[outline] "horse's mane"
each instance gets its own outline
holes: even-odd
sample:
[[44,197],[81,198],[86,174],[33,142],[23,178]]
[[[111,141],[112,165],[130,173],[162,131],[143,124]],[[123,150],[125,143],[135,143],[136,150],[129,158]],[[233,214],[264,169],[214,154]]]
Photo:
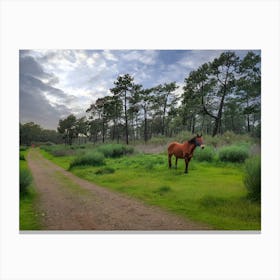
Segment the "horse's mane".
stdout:
[[195,144],[196,143],[195,139],[197,138],[195,137],[192,138],[192,139],[188,141],[190,144]]

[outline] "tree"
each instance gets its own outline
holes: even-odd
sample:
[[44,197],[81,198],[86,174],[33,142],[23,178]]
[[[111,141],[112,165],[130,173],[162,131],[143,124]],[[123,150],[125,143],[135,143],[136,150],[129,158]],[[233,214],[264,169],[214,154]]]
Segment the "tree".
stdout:
[[214,122],[213,135],[214,137],[217,133],[221,133],[221,124],[223,111],[226,97],[230,95],[233,91],[235,85],[236,77],[236,70],[238,65],[239,59],[234,52],[225,52],[221,54],[219,58],[214,59],[214,61],[209,64],[209,73],[206,75],[211,85],[212,93],[213,97],[211,107],[214,108],[214,112],[210,112],[205,101],[205,96],[211,92],[203,92],[202,99],[202,103],[204,112],[212,118],[214,118]]
[[142,89],[142,85],[133,84],[129,99],[129,105],[128,114],[130,121],[131,125],[130,123],[132,134],[132,136],[134,140],[137,138],[138,130],[138,125],[140,109],[141,109],[140,104],[141,97],[140,94]]
[[143,112],[144,120],[144,140],[146,144],[148,140],[148,113],[150,110],[153,104],[153,96],[152,94],[154,90],[154,88],[150,88],[148,89],[143,89],[139,91],[139,104]]
[[59,133],[63,134],[64,139],[66,144],[72,145],[73,137],[74,139],[77,135],[76,126],[76,121],[77,121],[76,117],[72,114],[67,117],[67,118],[59,120],[58,128],[57,129]]
[[170,108],[174,106],[178,100],[174,92],[178,87],[175,82],[170,82],[172,83],[166,83],[163,85],[158,85],[158,86],[154,88],[155,95],[154,100],[155,104],[154,109],[160,110],[158,112],[162,119],[161,130],[161,134],[164,135],[166,134],[166,121],[165,121]]
[[124,111],[125,130],[125,134],[126,144],[129,144],[129,137],[128,118],[128,103],[130,95],[134,85],[133,80],[135,79],[128,74],[124,74],[126,75],[119,76],[115,82],[114,83],[115,87],[110,89],[114,96],[120,98],[120,100],[122,100]]
[[54,130],[44,129],[39,125],[33,122],[27,122],[29,123],[21,124],[20,122],[20,145],[31,145],[32,143],[41,142],[48,142],[57,143],[57,144],[62,142],[62,139],[57,131]]
[[83,117],[82,117],[78,119],[77,119],[76,123],[75,127],[76,125],[76,131],[79,143],[80,145],[80,136],[85,136],[83,137],[87,136],[85,137],[89,136],[87,135],[88,131],[88,125],[89,125],[87,121],[85,116]]
[[42,134],[42,129],[39,125],[34,123],[35,122],[29,122],[22,125],[21,123],[20,126],[20,144],[23,145],[31,145],[32,142],[35,142],[40,140],[41,132]]
[[238,70],[240,77],[237,82],[237,93],[239,102],[243,109],[243,113],[246,117],[247,127],[247,132],[251,133],[251,122],[250,120],[251,116],[254,116],[254,122],[260,120],[260,108],[261,86],[261,78],[260,63],[261,59],[260,56],[250,51],[247,54],[241,62]]

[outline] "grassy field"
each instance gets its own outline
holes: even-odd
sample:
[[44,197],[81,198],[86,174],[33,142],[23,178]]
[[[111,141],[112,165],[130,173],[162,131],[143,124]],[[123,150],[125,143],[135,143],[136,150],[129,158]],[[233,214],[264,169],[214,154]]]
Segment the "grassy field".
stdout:
[[[37,194],[34,187],[32,181],[30,185],[29,185],[25,194],[20,194],[20,207],[19,226],[20,230],[39,230],[40,228],[40,220],[37,214],[36,210],[36,206]],[[29,150],[25,150],[20,152],[20,169],[23,170],[28,170],[28,167],[26,159],[25,161],[28,151]]]
[[[175,213],[209,225],[215,229],[228,230],[260,230],[260,220],[261,210],[259,202],[252,202],[247,199],[247,191],[243,183],[244,168],[244,164],[238,163],[221,162],[217,160],[210,162],[199,162],[193,159],[189,167],[189,174],[184,174],[184,164],[183,160],[178,160],[178,170],[167,168],[167,158],[166,154],[148,154],[137,153],[115,158],[105,158],[105,164],[101,166],[76,166],[71,168],[71,172],[80,177],[96,183],[107,188],[120,192],[139,199],[149,204],[156,205]],[[71,162],[75,157],[73,153],[57,156],[43,150],[42,154],[47,158],[64,168],[68,169]],[[86,151],[77,150],[78,154]]]

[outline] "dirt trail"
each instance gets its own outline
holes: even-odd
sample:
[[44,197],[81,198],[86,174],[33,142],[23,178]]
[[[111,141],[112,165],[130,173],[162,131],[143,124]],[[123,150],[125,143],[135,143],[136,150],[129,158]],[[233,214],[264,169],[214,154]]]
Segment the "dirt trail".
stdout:
[[124,195],[111,191],[79,178],[42,157],[38,150],[32,148],[27,158],[30,169],[33,175],[35,186],[39,194],[38,207],[39,216],[41,216],[44,230],[202,230],[209,229],[207,226],[190,221],[167,212],[157,207],[152,206],[148,206],[138,200],[130,198]]

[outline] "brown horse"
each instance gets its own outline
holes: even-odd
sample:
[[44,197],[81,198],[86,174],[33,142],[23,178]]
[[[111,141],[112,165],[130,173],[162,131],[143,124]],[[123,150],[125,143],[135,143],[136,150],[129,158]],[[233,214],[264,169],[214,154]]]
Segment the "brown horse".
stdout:
[[176,163],[175,165],[177,170],[177,164],[178,158],[186,159],[185,160],[185,173],[188,173],[188,165],[193,155],[193,153],[196,147],[199,146],[203,149],[204,149],[202,134],[199,137],[198,133],[197,136],[188,141],[187,141],[182,144],[177,142],[173,142],[169,144],[168,149],[168,156],[169,168],[171,168],[171,159],[173,155],[174,155],[176,159]]

